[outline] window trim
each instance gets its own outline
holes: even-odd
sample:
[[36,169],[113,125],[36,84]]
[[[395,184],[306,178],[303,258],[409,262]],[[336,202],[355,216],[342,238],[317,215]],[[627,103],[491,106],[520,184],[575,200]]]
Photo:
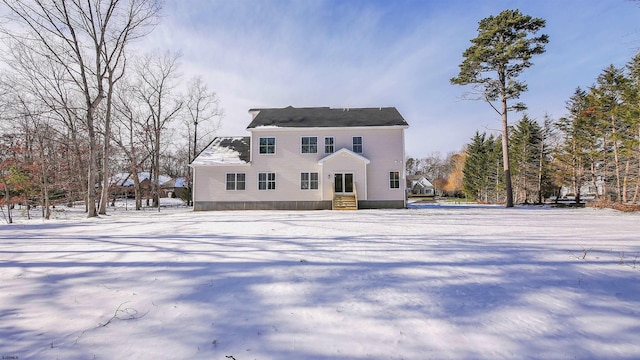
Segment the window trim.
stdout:
[[[276,154],[276,137],[272,136],[265,136],[263,137],[259,137],[258,140],[258,153],[261,155],[272,155]],[[262,142],[263,139],[268,141],[268,139],[273,139],[273,144],[269,144],[267,143],[263,145]],[[272,148],[272,152],[267,151],[271,148]],[[263,146],[264,148],[264,153],[263,150]]]
[[[301,172],[300,175],[300,190],[304,191],[309,190],[318,190],[319,188],[319,173],[317,172]],[[306,175],[306,179],[303,179],[304,175]],[[315,174],[315,179],[313,178],[314,176]]]
[[[246,173],[233,173],[229,172],[231,173],[225,173],[225,190],[228,191],[242,191],[246,190]],[[244,176],[243,177],[243,181],[239,181],[238,177],[240,175]],[[230,178],[228,177],[232,174],[233,178],[230,183]],[[237,186],[241,183],[243,185],[241,189]],[[233,188],[230,188],[229,184],[233,184]]]
[[[327,154],[331,154],[335,152],[335,137],[333,136],[325,136],[324,139],[324,153]],[[328,145],[326,141],[330,139],[331,140],[331,144]],[[331,150],[330,152],[327,151],[327,147],[330,146]]]
[[[260,191],[276,190],[276,173],[274,172],[259,172],[258,175],[258,179],[257,184],[259,192]],[[261,180],[261,175],[265,175],[265,180]],[[261,188],[261,184],[264,184],[264,188]]]
[[[361,154],[363,153],[364,146],[363,145],[363,137],[361,136],[353,136],[352,139],[352,150],[354,153]],[[355,141],[358,137],[360,140],[359,144],[356,144]],[[356,151],[356,145],[359,145],[360,149],[360,151]]]
[[[390,171],[389,172],[389,178],[388,176],[389,182],[389,189],[400,189],[400,173],[401,172],[392,170]],[[394,175],[398,176],[394,179],[393,175]],[[393,185],[397,185],[398,186],[393,186]]]
[[[300,147],[301,154],[317,154],[318,152],[318,137],[316,136],[301,136],[301,149]],[[309,139],[309,143],[308,144],[304,144],[304,139]],[[311,144],[311,139],[315,139],[315,144]],[[305,145],[307,150],[306,152],[305,150]],[[311,151],[311,150],[315,150],[316,151]]]

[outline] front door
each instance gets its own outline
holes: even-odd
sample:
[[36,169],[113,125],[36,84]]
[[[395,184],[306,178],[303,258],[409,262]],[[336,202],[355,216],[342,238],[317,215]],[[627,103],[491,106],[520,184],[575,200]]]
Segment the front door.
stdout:
[[334,193],[339,194],[353,193],[353,173],[334,173]]

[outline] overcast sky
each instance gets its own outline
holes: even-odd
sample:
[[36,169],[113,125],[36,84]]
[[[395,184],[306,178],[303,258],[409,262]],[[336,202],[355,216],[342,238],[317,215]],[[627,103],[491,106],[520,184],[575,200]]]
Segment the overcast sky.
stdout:
[[[565,115],[565,102],[577,87],[588,88],[604,68],[611,64],[622,66],[632,58],[640,47],[640,2],[625,0],[563,0],[509,1],[504,0],[416,1],[384,0],[379,1],[265,0],[166,0],[160,25],[143,44],[144,48],[181,50],[184,76],[200,75],[218,95],[226,114],[219,135],[248,135],[245,129],[251,120],[248,109],[264,107],[366,107],[395,106],[410,124],[406,134],[407,156],[423,157],[435,152],[445,153],[461,150],[477,130],[491,132],[499,127],[499,117],[486,103],[462,100],[466,87],[450,85],[449,79],[457,75],[463,52],[477,34],[477,24],[481,19],[507,9],[518,9],[525,14],[545,19],[548,23],[544,31],[550,38],[546,53],[533,58],[534,65],[522,75],[530,89],[520,98],[529,106],[528,115],[541,122],[546,112],[555,118]],[[512,114],[509,122],[516,122],[523,115]]]

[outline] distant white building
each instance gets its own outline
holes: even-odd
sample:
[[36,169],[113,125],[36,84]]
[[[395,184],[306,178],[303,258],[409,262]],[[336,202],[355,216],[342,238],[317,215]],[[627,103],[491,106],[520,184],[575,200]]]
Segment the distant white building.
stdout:
[[249,209],[315,209],[350,208],[402,208],[406,206],[406,185],[404,169],[404,131],[409,125],[394,107],[335,109],[326,107],[308,108],[253,109],[249,111],[253,118],[247,129],[252,135],[247,137],[218,137],[191,163],[194,173],[193,190],[194,210]]
[[[605,182],[600,178],[594,182],[591,181],[587,182],[583,182],[580,191],[580,195],[582,199],[594,198],[597,196],[602,196],[604,193]],[[562,198],[571,198],[575,197],[576,192],[572,186],[562,186],[560,193]]]
[[435,196],[435,188],[433,184],[427,179],[424,176],[416,175],[413,176],[407,176],[407,183],[408,181],[407,187],[409,191],[409,195],[422,196]]

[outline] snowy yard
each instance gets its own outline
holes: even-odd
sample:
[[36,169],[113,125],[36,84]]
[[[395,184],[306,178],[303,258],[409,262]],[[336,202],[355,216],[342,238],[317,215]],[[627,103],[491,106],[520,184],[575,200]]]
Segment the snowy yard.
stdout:
[[640,359],[640,214],[590,209],[514,208],[430,205],[402,210],[193,212],[181,208],[157,212],[116,211],[94,220],[56,214],[61,219],[49,221],[35,220],[0,226],[0,356],[5,359],[415,359]]

